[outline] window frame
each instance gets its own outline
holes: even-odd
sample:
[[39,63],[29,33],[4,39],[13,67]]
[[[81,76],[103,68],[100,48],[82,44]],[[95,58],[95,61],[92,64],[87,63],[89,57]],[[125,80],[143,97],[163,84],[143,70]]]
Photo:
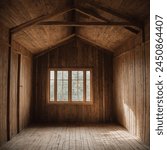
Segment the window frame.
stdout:
[[[48,92],[47,96],[48,94],[47,103],[50,104],[76,104],[89,105],[93,104],[93,78],[92,80],[93,74],[93,69],[91,68],[49,68],[48,71]],[[57,71],[68,71],[68,100],[66,101],[57,101]],[[72,101],[72,71],[83,71],[83,100],[81,101]],[[54,76],[54,101],[50,101],[50,71],[55,71]],[[90,101],[86,101],[86,71],[90,71]]]

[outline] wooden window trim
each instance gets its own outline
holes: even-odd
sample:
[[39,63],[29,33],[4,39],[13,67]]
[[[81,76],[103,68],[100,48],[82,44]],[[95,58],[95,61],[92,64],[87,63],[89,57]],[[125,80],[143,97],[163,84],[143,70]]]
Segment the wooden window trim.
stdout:
[[[93,99],[93,78],[92,80],[93,74],[93,69],[91,68],[49,68],[48,71],[48,95],[49,95],[47,100],[47,104],[58,104],[62,105],[60,104],[77,105],[75,104],[80,105],[92,105],[94,100]],[[57,101],[57,71],[68,71],[68,101]],[[83,101],[72,101],[72,71],[83,71]],[[55,71],[55,80],[54,85],[55,83],[54,90],[54,101],[50,101],[50,71]],[[86,71],[90,71],[90,101],[86,101]]]
[[[55,74],[54,72],[55,76],[55,80],[54,84],[55,83],[54,87],[55,91],[54,89],[54,97],[55,95],[54,100],[54,102],[57,102],[57,85],[56,87],[57,83],[57,71],[54,70]],[[50,103],[50,98],[49,101]],[[50,91],[49,90],[49,92],[50,92]]]

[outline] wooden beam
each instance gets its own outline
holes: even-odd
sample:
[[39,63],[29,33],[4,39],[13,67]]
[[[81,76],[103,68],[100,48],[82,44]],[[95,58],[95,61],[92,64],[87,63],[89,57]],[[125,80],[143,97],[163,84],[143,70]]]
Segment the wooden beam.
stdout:
[[108,13],[109,14],[113,15],[122,19],[127,20],[127,21],[132,23],[136,25],[136,27],[141,28],[142,28],[142,23],[135,18],[131,16],[123,14],[117,11],[110,7],[110,8],[105,7],[94,2],[88,2],[87,0],[87,4],[88,4],[93,7],[97,9],[99,9]]
[[82,40],[88,43],[89,44],[94,45],[92,46],[98,47],[103,49],[108,53],[113,54],[113,50],[107,47],[97,43],[84,37],[80,35],[77,35],[75,36]]
[[41,22],[37,24],[40,25],[47,25],[62,26],[122,26],[126,25],[131,26],[135,26],[134,24],[127,22],[70,22],[54,21],[48,21],[44,22]]
[[127,27],[129,26],[125,27],[124,28],[133,33],[137,34],[141,31],[136,29],[135,29],[132,27]]
[[58,11],[55,11],[52,13],[44,15],[41,16],[36,18],[24,23],[17,26],[11,29],[11,33],[13,34],[29,27],[33,25],[37,24],[42,21],[51,17],[56,16],[57,17],[73,10],[75,9],[73,8],[64,8],[66,9],[62,9]]
[[107,22],[109,22],[109,20],[105,18],[102,16],[101,16],[98,14],[94,12],[89,11],[81,7],[77,7],[75,10],[78,12],[83,14],[98,21]]
[[38,57],[43,55],[55,49],[60,46],[65,44],[67,42],[71,41],[71,38],[72,40],[75,36],[75,34],[71,34],[71,35],[57,42],[56,45],[51,47],[46,50],[35,55],[35,57]]

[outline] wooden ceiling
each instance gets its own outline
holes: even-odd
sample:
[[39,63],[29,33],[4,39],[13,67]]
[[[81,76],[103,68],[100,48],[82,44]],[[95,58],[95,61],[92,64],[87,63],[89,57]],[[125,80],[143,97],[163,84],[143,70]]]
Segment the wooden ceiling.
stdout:
[[134,37],[141,30],[143,22],[149,15],[149,0],[107,0],[103,1],[99,0],[56,0],[0,0],[0,21],[5,25],[11,29],[12,33],[12,39],[19,43],[35,54],[42,52],[49,48],[54,46],[59,43],[75,36],[87,40],[92,43],[107,49],[114,51],[122,43],[128,39]]

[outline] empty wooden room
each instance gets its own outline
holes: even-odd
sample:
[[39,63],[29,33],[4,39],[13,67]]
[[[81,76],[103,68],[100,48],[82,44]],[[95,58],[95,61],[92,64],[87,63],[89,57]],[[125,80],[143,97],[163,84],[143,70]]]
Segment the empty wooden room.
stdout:
[[0,150],[148,150],[150,141],[150,71],[150,0],[62,0],[0,0]]

